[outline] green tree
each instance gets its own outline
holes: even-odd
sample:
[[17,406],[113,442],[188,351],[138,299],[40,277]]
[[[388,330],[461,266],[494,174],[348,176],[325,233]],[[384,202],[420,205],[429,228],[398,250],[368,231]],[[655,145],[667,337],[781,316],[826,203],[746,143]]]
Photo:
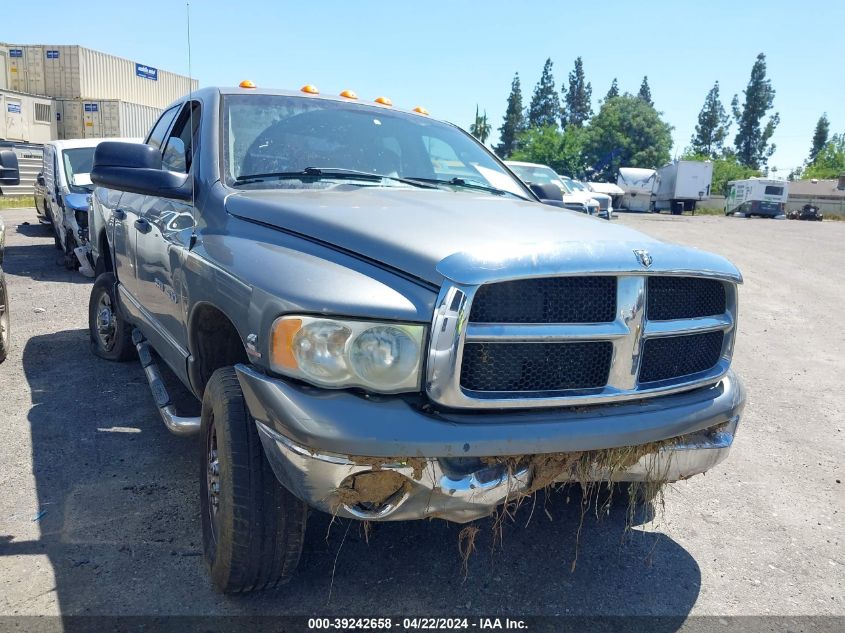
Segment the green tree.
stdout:
[[511,159],[548,165],[558,173],[576,176],[582,176],[585,168],[583,151],[587,133],[586,129],[582,128],[569,127],[562,131],[555,126],[550,125],[545,127],[527,129],[519,137],[518,149],[511,155]]
[[653,108],[654,104],[648,82],[647,76],[644,76],[643,80],[638,93],[638,97],[644,101]]
[[741,164],[733,152],[727,151],[717,158],[713,160],[710,155],[696,152],[689,149],[681,158],[685,160],[697,160],[701,161],[712,160],[713,166],[713,173],[711,187],[711,193],[724,196],[727,192],[727,183],[734,180],[741,180],[761,175],[761,172]]
[[845,134],[834,134],[831,138],[819,152],[814,161],[805,168],[801,176],[804,179],[816,178],[821,179],[835,179],[845,172]]
[[545,63],[540,79],[535,88],[528,110],[528,121],[529,127],[541,127],[550,125],[557,126],[561,111],[560,102],[555,86],[552,61],[549,57]]
[[591,103],[592,88],[590,83],[585,80],[582,58],[580,56],[575,59],[574,68],[569,74],[569,81],[568,90],[561,89],[564,106],[561,115],[561,127],[572,126],[581,128],[593,114]]
[[745,98],[741,109],[739,103],[739,98],[736,94],[732,101],[732,111],[738,126],[737,134],[734,141],[738,160],[743,164],[754,169],[762,169],[777,147],[769,142],[779,122],[779,115],[776,111],[763,125],[763,121],[768,111],[772,109],[775,93],[770,81],[766,76],[766,55],[760,52],[753,66],[749,82],[743,93]]
[[830,125],[826,113],[824,113],[818,120],[813,136],[811,148],[808,160],[808,163],[812,163],[827,144],[828,140]]
[[474,136],[483,144],[485,143],[491,132],[491,127],[488,121],[486,112],[486,110],[482,116],[479,112],[478,104],[476,108],[475,120],[470,126],[469,131]]
[[724,142],[727,137],[730,125],[730,119],[721,102],[719,92],[719,83],[717,80],[707,95],[703,107],[698,117],[698,123],[695,128],[695,133],[692,137],[691,142],[692,150],[697,153],[715,159],[721,154]]
[[610,88],[605,97],[605,101],[615,97],[619,96],[620,94],[618,86],[617,78],[614,77]]
[[593,118],[587,131],[584,150],[588,165],[592,166],[600,177],[611,181],[615,180],[618,169],[622,166],[656,168],[668,162],[672,145],[671,126],[662,120],[659,113],[641,98],[626,94],[604,102],[598,114]]
[[525,128],[525,117],[523,109],[521,86],[518,73],[516,73],[512,82],[511,91],[508,97],[506,111],[503,123],[499,129],[500,143],[496,146],[495,151],[500,158],[508,158],[517,147],[517,139],[519,135]]

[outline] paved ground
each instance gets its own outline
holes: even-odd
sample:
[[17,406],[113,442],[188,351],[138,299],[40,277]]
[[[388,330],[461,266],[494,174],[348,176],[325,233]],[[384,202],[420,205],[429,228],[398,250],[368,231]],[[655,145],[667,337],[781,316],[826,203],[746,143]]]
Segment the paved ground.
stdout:
[[538,510],[526,527],[527,511],[505,531],[504,548],[491,554],[488,524],[484,525],[465,578],[456,547],[459,528],[439,521],[378,525],[366,543],[357,525],[313,515],[298,579],[283,591],[237,598],[221,598],[210,589],[200,555],[197,489],[198,470],[195,441],[170,436],[159,420],[138,364],[111,364],[94,358],[87,349],[87,305],[90,282],[59,267],[48,231],[34,224],[34,211],[3,211],[8,230],[5,268],[11,295],[14,349],[0,371],[0,614],[454,614],[492,613],[503,614],[845,614],[845,572],[843,456],[845,452],[845,326],[845,223],[806,223],[712,217],[625,216],[618,220],[651,234],[720,252],[738,264],[745,274],[735,366],[747,382],[749,402],[732,458],[708,474],[677,485],[668,493],[665,517],[655,524],[638,527],[622,542],[623,513],[586,521],[576,572],[570,574],[578,512],[560,493],[545,500],[549,516]]

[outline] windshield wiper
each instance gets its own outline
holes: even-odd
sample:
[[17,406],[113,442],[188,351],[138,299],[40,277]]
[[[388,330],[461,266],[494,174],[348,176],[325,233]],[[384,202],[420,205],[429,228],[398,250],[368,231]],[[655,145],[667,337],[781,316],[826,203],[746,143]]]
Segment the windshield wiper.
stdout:
[[523,200],[528,200],[524,197],[510,191],[478,183],[474,181],[468,181],[459,177],[455,177],[449,180],[432,178],[416,177],[409,177],[408,180],[415,181],[422,183],[437,185],[447,185],[464,188],[488,192],[497,195],[511,195]]
[[240,176],[236,178],[234,185],[247,184],[272,180],[298,179],[309,180],[339,178],[354,180],[362,180],[370,182],[379,182],[386,180],[398,182],[419,188],[436,188],[430,185],[420,182],[416,179],[412,180],[398,177],[342,168],[325,167],[321,168],[313,167],[307,167],[300,171],[260,173]]

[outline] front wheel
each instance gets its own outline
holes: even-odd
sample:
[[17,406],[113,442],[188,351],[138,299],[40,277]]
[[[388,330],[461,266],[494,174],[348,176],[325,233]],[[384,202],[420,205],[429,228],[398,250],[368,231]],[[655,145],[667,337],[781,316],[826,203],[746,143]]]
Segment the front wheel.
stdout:
[[6,359],[10,351],[10,319],[8,299],[5,278],[0,270],[0,362]]
[[227,593],[235,593],[266,589],[288,581],[298,565],[304,539],[308,507],[278,483],[264,454],[255,424],[247,408],[235,370],[231,367],[224,367],[214,372],[205,388],[202,405],[200,456],[200,494],[204,550],[212,581],[217,590]]
[[120,312],[116,299],[116,279],[114,273],[108,272],[98,276],[93,285],[89,301],[89,334],[91,349],[94,354],[107,360],[118,361],[124,361],[133,358],[136,352],[131,339],[131,328]]

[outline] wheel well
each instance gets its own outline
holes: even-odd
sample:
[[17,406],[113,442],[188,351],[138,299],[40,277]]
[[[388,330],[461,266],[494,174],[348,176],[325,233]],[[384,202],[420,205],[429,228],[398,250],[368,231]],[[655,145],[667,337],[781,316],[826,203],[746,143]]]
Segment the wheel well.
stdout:
[[107,272],[114,272],[110,248],[105,230],[101,231],[100,232],[98,240],[99,261],[102,261],[102,269]]
[[202,304],[195,309],[190,322],[189,342],[194,361],[191,372],[191,380],[200,398],[211,375],[219,368],[248,362],[243,342],[231,320],[220,310],[210,304]]

